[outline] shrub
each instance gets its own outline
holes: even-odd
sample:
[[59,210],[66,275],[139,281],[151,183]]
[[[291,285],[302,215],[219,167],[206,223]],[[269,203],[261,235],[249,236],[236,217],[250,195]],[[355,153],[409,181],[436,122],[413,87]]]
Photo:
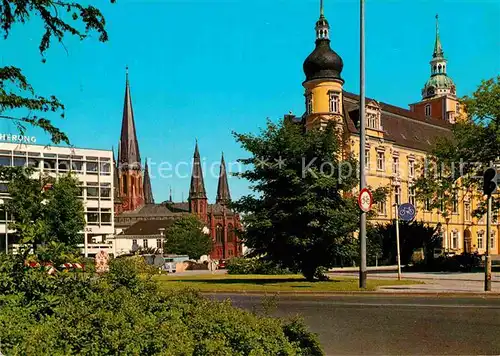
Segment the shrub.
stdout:
[[274,263],[272,261],[268,261],[256,258],[250,258],[239,257],[228,260],[227,267],[228,274],[238,274],[242,275],[249,274],[274,275],[285,274],[289,274],[293,273],[289,270],[278,266]]
[[441,256],[437,258],[428,258],[411,266],[407,266],[404,270],[416,272],[470,272],[475,268],[479,268],[482,262],[481,257],[477,254],[465,254],[448,257]]
[[62,273],[52,276],[35,269],[24,271],[19,268],[19,260],[13,257],[0,256],[0,337],[2,341],[2,352],[7,354],[66,355],[70,354],[89,355],[210,355],[321,355],[322,351],[315,335],[308,332],[301,321],[278,319],[260,316],[232,307],[229,301],[219,302],[208,299],[191,290],[165,292],[160,290],[153,280],[138,277],[136,261],[129,259],[115,259],[110,266],[110,273],[100,276],[90,276],[83,274]]

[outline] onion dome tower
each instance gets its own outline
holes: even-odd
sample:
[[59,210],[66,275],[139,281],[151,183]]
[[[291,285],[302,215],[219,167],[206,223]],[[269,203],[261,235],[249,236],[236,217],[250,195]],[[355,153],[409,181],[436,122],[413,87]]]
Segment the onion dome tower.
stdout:
[[315,26],[316,36],[315,48],[312,53],[308,56],[304,62],[303,67],[306,79],[303,83],[305,90],[306,106],[305,121],[306,129],[320,128],[324,128],[329,121],[334,120],[342,123],[342,94],[344,81],[341,76],[343,66],[343,62],[341,58],[330,46],[330,25],[324,14],[324,9],[323,0],[320,0],[320,16]]

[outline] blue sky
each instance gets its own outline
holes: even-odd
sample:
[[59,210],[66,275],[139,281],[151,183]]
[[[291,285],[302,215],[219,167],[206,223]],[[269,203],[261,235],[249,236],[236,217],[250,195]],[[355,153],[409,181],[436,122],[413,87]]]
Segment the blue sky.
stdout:
[[[43,64],[37,48],[43,31],[37,22],[15,26],[8,40],[2,42],[0,64],[21,66],[39,95],[55,94],[66,106],[66,119],[53,121],[68,134],[76,147],[109,148],[117,145],[122,115],[126,64],[130,69],[131,90],[141,154],[155,162],[166,161],[173,165],[191,160],[196,137],[199,141],[200,153],[208,163],[218,162],[223,150],[228,163],[246,155],[232,137],[231,132],[257,132],[265,123],[265,118],[277,119],[290,111],[299,115],[304,111],[302,62],[314,48],[314,24],[318,17],[319,0],[247,0],[139,1],[119,0],[113,5],[101,0],[110,39],[108,43],[99,43],[96,35],[82,42],[69,38],[64,41],[65,48],[55,42],[46,54],[47,62]],[[434,40],[435,14],[439,12],[441,37],[448,64],[448,73],[455,81],[459,95],[470,94],[481,81],[500,73],[500,32],[498,26],[500,3],[494,0],[486,1],[409,1],[368,0],[366,10],[367,95],[381,101],[404,107],[420,99],[420,90],[427,79]],[[325,0],[325,13],[330,23],[332,46],[344,60],[345,89],[355,92],[359,91],[359,3],[353,0],[336,1]],[[182,166],[180,172],[184,177],[163,178],[155,177],[152,181],[156,202],[166,200],[171,185],[175,200],[186,198],[189,187],[189,170]],[[229,182],[234,199],[248,192],[248,183],[231,177]],[[217,179],[206,172],[205,181],[209,200],[215,200]],[[14,132],[13,124],[1,119],[0,132]],[[35,130],[30,130],[42,144],[49,141]]]

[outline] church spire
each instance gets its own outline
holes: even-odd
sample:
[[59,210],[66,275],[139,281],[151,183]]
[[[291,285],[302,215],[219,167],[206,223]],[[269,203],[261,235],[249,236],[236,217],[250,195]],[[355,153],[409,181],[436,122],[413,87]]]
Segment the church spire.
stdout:
[[141,162],[138,143],[136,133],[130,90],[128,71],[128,67],[126,67],[126,83],[121,131],[119,154],[118,161],[123,169],[131,169],[140,170],[141,166]]
[[219,177],[217,194],[216,201],[216,203],[221,204],[226,204],[231,200],[229,188],[228,184],[228,180],[226,171],[226,167],[224,158],[224,154],[222,152],[222,156],[221,160]]
[[144,203],[147,204],[154,204],[154,199],[152,191],[152,187],[150,178],[148,164],[146,159],[145,165],[144,176],[143,186],[144,198]]
[[206,192],[204,184],[203,174],[201,164],[200,156],[198,147],[198,143],[196,140],[195,150],[193,160],[193,164],[191,182],[189,194],[189,199],[194,199],[199,198],[206,199]]

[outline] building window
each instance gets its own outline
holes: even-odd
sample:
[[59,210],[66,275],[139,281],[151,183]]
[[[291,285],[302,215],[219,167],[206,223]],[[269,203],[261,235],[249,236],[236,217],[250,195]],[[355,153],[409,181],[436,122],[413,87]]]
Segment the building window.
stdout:
[[431,202],[430,198],[426,198],[424,204],[424,208],[426,211],[430,211],[431,209]]
[[492,223],[494,224],[498,224],[498,218],[499,210],[497,209],[493,209],[492,214]]
[[222,243],[223,241],[223,229],[222,225],[218,224],[216,227],[216,242],[218,243]]
[[387,216],[385,215],[387,214],[386,207],[386,202],[384,201],[382,201],[377,203],[377,210],[379,215]]
[[104,225],[111,225],[112,219],[112,217],[111,208],[101,208],[101,223]]
[[470,203],[465,203],[464,208],[465,221],[470,221],[471,219],[471,214]]
[[308,114],[312,114],[313,112],[313,105],[312,94],[310,93],[306,95],[306,113]]
[[393,174],[399,176],[399,157],[395,156],[393,158]]
[[148,248],[148,240],[147,239],[143,239],[143,248]]
[[367,149],[365,151],[365,169],[369,171],[370,169],[370,151],[371,150]]
[[370,113],[368,114],[367,115],[367,124],[368,128],[376,130],[379,130],[380,125],[379,124],[378,119],[378,115],[374,113]]
[[408,191],[409,203],[415,206],[416,202],[416,198],[415,200],[416,195],[415,191],[415,187],[411,186]]
[[400,205],[401,203],[401,190],[400,186],[395,186],[394,191],[394,200],[395,204]]
[[484,239],[483,241],[484,236],[484,232],[482,231],[481,231],[477,233],[477,245],[478,249],[483,249],[484,247]]
[[227,241],[229,243],[234,241],[234,233],[235,235],[234,226],[232,224],[228,224]]
[[106,159],[101,159],[100,166],[100,175],[110,175],[111,173],[111,164],[110,162],[102,161]]
[[408,172],[408,176],[412,178],[415,176],[415,161],[412,159],[411,158],[408,162],[409,168],[408,166],[409,171]]
[[100,189],[100,193],[101,199],[108,200],[112,199],[111,198],[111,184],[109,183],[102,183]]
[[460,110],[460,104],[458,103],[456,103],[456,114],[459,114]]
[[89,174],[97,174],[98,172],[98,162],[86,162],[86,173]]
[[162,248],[162,239],[157,239],[156,244],[157,244],[157,248],[160,249]]
[[377,170],[380,171],[384,171],[385,165],[385,153],[383,152],[377,152]]
[[87,208],[87,222],[90,224],[98,224],[99,222],[99,209],[97,208]]
[[334,93],[330,93],[329,98],[329,106],[330,112],[335,113],[339,113],[340,111],[340,98],[339,93],[335,92]]
[[431,116],[431,106],[432,105],[429,104],[425,105],[425,116]]
[[228,250],[228,254],[231,258],[234,254],[234,253],[232,249],[230,249]]
[[97,200],[99,196],[99,187],[97,182],[88,182],[87,185],[87,199]]
[[132,246],[137,245],[137,239],[133,239],[132,242]]
[[490,238],[490,249],[494,249],[495,247],[495,234],[496,233],[492,232]]
[[457,214],[459,213],[458,208],[458,200],[457,193],[454,193],[452,204],[452,210],[453,214]]
[[457,249],[458,247],[458,231],[452,231],[452,247],[453,249]]

